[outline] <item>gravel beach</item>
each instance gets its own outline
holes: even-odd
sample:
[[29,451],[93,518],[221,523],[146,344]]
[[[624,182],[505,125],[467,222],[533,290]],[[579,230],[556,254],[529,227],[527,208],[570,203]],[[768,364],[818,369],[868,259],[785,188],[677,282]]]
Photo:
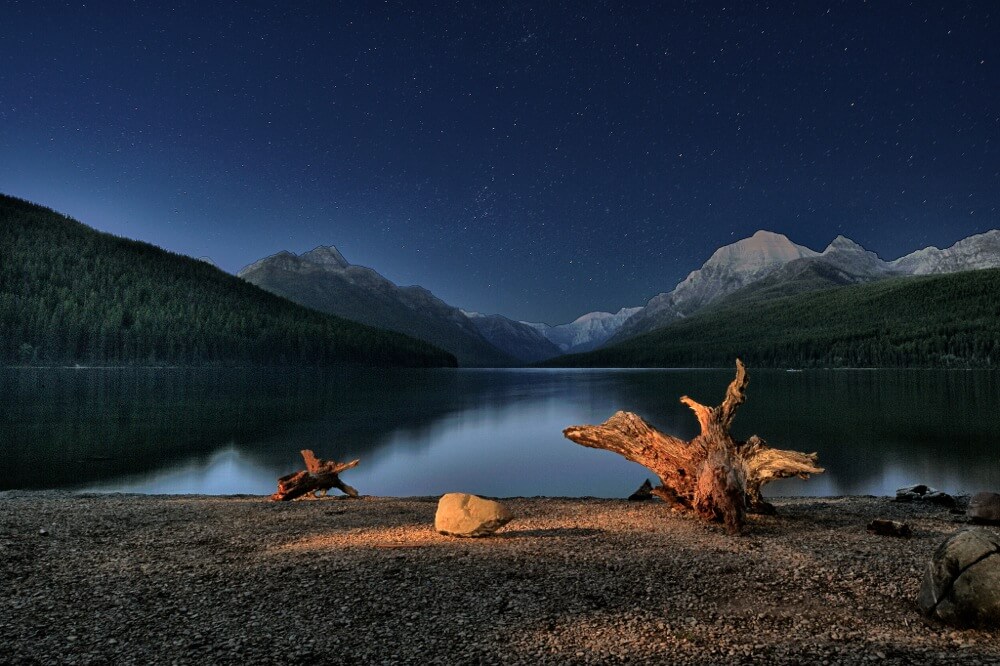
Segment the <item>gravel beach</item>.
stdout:
[[[17,491],[0,494],[0,661],[6,663],[254,663],[351,664],[558,663],[801,664],[882,663],[1000,664],[1000,631],[956,630],[922,618],[915,603],[925,564],[939,542],[962,526],[964,518],[934,505],[896,503],[883,497],[777,499],[778,516],[752,517],[749,534],[737,537],[668,511],[662,503],[580,498],[523,498],[502,500],[517,518],[493,538],[463,539],[440,536],[432,528],[437,498],[364,498],[272,503],[261,497],[96,495]],[[876,516],[909,522],[914,532],[910,540],[867,534],[865,524]]]

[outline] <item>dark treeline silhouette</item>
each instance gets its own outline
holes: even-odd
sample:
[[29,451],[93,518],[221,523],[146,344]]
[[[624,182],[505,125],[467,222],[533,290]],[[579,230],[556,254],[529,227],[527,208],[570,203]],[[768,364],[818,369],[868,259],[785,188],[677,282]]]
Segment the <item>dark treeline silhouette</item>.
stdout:
[[0,195],[0,364],[220,365],[302,365],[455,366],[455,357],[424,342],[304,308],[225,273],[206,262],[171,253],[154,246],[98,232],[61,214],[16,198]]
[[1000,268],[937,276],[899,278],[762,301],[726,304],[657,330],[593,352],[556,358],[542,365],[562,367],[728,367],[737,356],[753,367],[800,368],[825,367],[1000,367]]

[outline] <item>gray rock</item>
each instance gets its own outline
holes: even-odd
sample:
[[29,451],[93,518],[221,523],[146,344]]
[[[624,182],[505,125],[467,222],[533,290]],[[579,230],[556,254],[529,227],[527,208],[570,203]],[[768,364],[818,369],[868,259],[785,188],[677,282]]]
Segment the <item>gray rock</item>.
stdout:
[[920,608],[926,615],[957,626],[1000,626],[1000,538],[985,530],[973,528],[967,528],[957,532],[943,542],[937,549],[927,567],[918,600]]
[[975,522],[990,523],[1000,523],[1000,494],[992,492],[980,492],[973,496],[968,507],[967,512],[968,517]]
[[956,506],[956,500],[950,495],[936,489],[923,484],[919,484],[898,489],[896,493],[895,501],[900,502],[927,502],[943,506],[948,508],[952,508]]
[[490,535],[513,519],[513,515],[499,502],[484,499],[474,495],[462,493],[448,493],[440,498],[435,518],[435,530],[442,534],[463,537],[477,537]]
[[929,493],[936,493],[938,491],[923,484],[918,484],[912,486],[904,487],[897,490],[895,500],[898,502],[910,502],[920,500]]

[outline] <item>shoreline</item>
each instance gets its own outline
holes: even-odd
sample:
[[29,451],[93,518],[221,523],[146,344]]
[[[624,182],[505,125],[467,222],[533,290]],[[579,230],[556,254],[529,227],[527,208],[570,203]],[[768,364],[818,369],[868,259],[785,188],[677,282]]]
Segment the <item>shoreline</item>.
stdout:
[[[205,661],[224,663],[691,663],[1000,663],[1000,630],[959,630],[923,618],[915,604],[925,564],[940,541],[964,525],[964,519],[942,507],[869,496],[772,498],[779,514],[751,518],[748,535],[731,538],[720,528],[670,513],[662,503],[590,498],[500,498],[516,519],[492,538],[455,539],[432,530],[437,497],[336,499],[274,504],[262,496],[148,495],[62,491],[0,491],[0,576],[11,583],[0,588],[0,644],[8,646],[10,663],[161,663]],[[914,530],[911,539],[874,536],[864,528],[875,517],[906,521]]]

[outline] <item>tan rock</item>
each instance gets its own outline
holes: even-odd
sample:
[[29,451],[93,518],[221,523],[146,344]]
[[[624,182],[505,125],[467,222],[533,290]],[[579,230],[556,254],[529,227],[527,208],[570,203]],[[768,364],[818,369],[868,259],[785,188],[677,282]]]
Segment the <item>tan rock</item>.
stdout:
[[466,537],[488,536],[512,520],[513,516],[502,504],[473,495],[464,493],[448,493],[440,498],[435,518],[435,529],[440,533],[453,536]]

